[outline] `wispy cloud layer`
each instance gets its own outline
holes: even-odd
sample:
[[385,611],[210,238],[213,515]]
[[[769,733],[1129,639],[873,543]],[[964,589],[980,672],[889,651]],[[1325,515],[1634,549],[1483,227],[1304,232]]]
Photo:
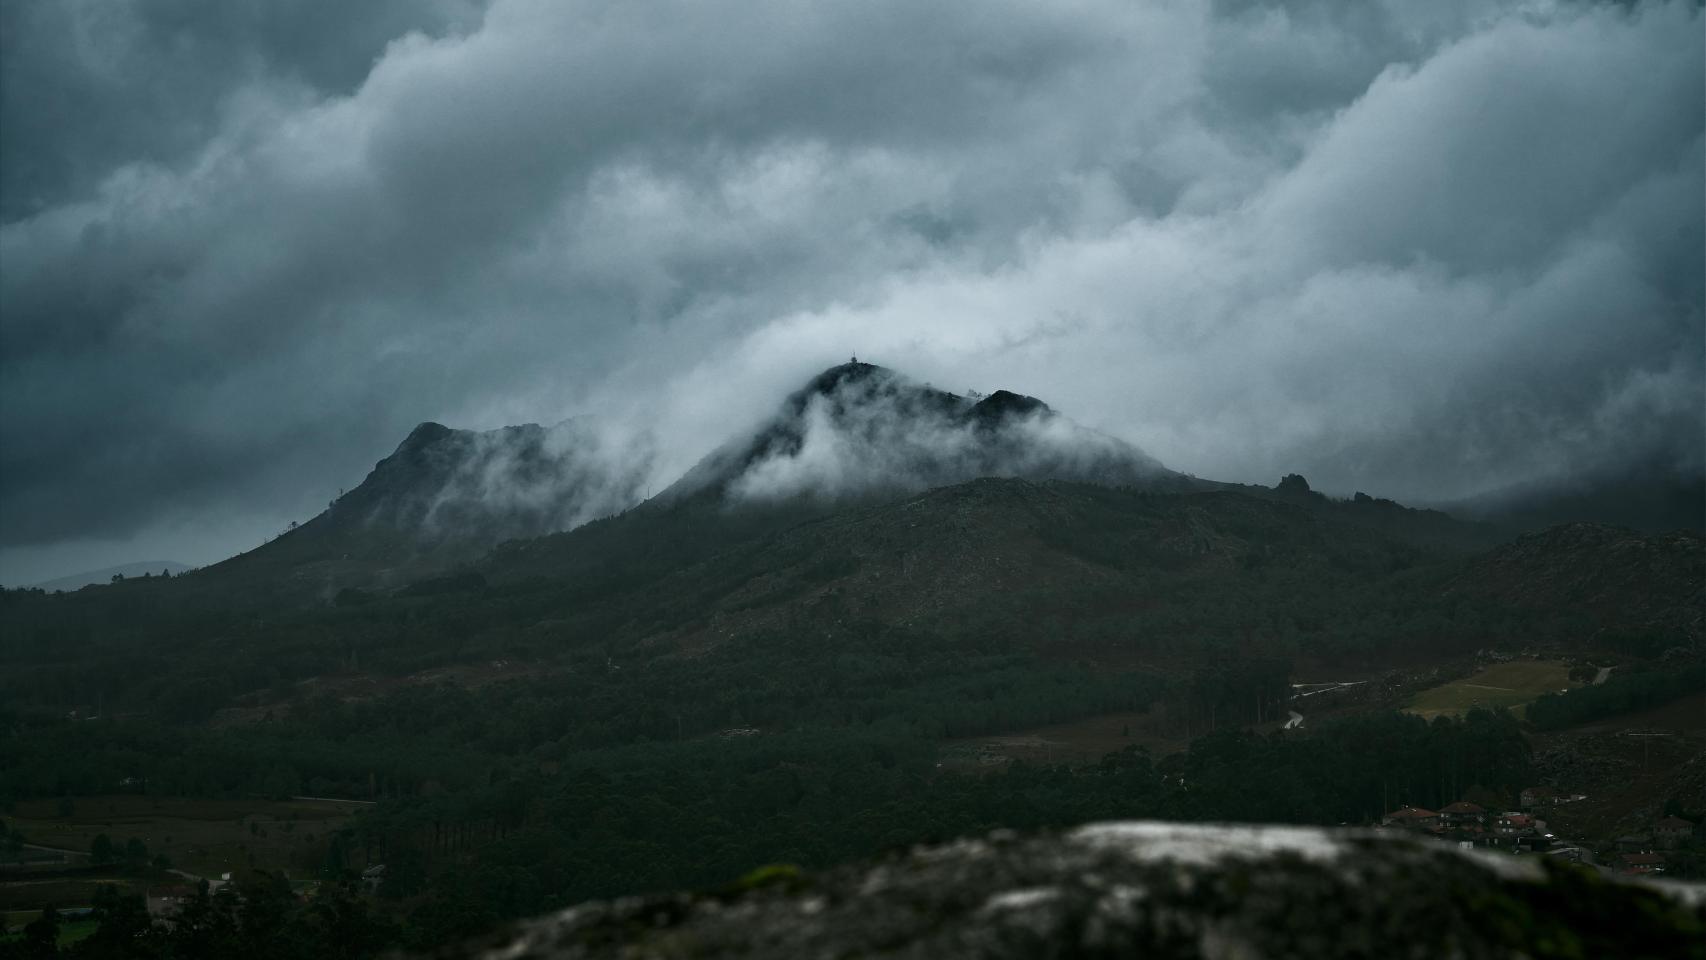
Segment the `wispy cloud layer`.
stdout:
[[128,549],[206,561],[325,503],[426,418],[473,428],[586,414],[615,434],[657,431],[659,487],[735,431],[755,425],[788,389],[851,351],[954,389],[1015,388],[1197,475],[1264,482],[1297,469],[1321,488],[1440,498],[1635,457],[1702,469],[1703,25],[1696,3],[1399,2],[686,4],[451,3],[331,5],[284,15],[273,4],[6,3],[0,224],[0,582]]

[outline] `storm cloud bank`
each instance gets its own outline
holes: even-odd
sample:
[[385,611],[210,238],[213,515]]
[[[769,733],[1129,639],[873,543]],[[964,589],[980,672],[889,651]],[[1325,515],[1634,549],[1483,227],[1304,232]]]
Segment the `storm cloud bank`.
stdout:
[[0,583],[155,554],[207,563],[316,510],[424,419],[477,429],[586,414],[615,431],[660,438],[649,483],[665,485],[811,374],[853,352],[956,389],[1010,387],[1201,477],[1265,481],[1298,470],[1320,488],[1439,500],[1633,460],[1696,474],[1703,465],[1703,39],[1697,3],[1377,2],[714,4],[544,2],[324,5],[26,2],[0,2]]

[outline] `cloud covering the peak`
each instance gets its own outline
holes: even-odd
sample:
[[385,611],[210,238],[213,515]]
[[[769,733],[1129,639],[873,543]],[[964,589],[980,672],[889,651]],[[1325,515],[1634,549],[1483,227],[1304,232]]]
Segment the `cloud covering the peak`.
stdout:
[[797,500],[831,502],[876,495],[909,493],[984,477],[1009,477],[1179,489],[1191,483],[1132,445],[1072,422],[1036,399],[1007,392],[963,396],[918,383],[887,368],[855,362],[829,369],[789,397],[780,410],[751,435],[740,434],[710,454],[661,495],[664,501],[706,493],[727,504]]
[[422,419],[473,429],[583,415],[613,439],[656,434],[649,486],[662,487],[813,374],[853,352],[951,390],[1012,388],[1197,476],[1266,482],[1296,470],[1321,489],[1435,500],[1632,461],[1698,473],[1702,467],[1706,129],[1699,3],[1314,0],[1135,4],[1105,0],[829,4],[478,0],[354,4],[3,2],[0,29],[0,583],[153,555],[204,563],[243,548],[354,485]]

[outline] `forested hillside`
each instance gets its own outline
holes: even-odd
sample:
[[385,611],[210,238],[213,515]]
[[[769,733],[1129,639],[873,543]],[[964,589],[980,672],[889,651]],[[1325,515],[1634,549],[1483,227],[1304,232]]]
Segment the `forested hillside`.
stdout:
[[[376,940],[429,945],[580,898],[724,881],[766,861],[819,866],[907,843],[993,828],[1059,826],[1110,816],[1361,823],[1398,804],[1442,805],[1472,788],[1511,795],[1531,779],[1526,738],[1512,715],[1481,712],[1424,722],[1376,696],[1362,712],[1293,732],[1249,733],[1285,717],[1298,662],[1365,671],[1430,669],[1486,647],[1591,651],[1638,636],[1661,649],[1699,650],[1690,622],[1647,615],[1692,603],[1698,543],[1589,528],[1481,553],[1485,529],[1366,497],[1335,502],[1293,477],[1277,487],[1180,492],[995,478],[827,509],[796,501],[762,507],[692,500],[646,506],[554,536],[504,545],[478,563],[389,590],[349,588],[318,602],[201,574],[131,580],[73,594],[6,591],[0,652],[0,802],[136,791],[160,797],[341,797],[380,801],[342,829],[301,845],[287,868],[298,881],[386,864],[373,917]],[[1167,757],[1133,745],[1092,766],[967,768],[944,752],[950,741],[1112,713],[1159,718],[1190,747]],[[1533,604],[1528,584],[1574,566],[1613,566],[1633,554],[1653,569],[1575,600],[1565,591]]]

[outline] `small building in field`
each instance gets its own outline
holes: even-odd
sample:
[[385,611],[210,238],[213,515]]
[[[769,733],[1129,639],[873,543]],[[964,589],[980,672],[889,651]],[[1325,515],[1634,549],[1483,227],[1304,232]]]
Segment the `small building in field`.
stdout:
[[1654,825],[1653,835],[1657,844],[1662,847],[1673,848],[1688,841],[1693,837],[1695,826],[1693,822],[1679,817],[1667,816],[1657,821]]

